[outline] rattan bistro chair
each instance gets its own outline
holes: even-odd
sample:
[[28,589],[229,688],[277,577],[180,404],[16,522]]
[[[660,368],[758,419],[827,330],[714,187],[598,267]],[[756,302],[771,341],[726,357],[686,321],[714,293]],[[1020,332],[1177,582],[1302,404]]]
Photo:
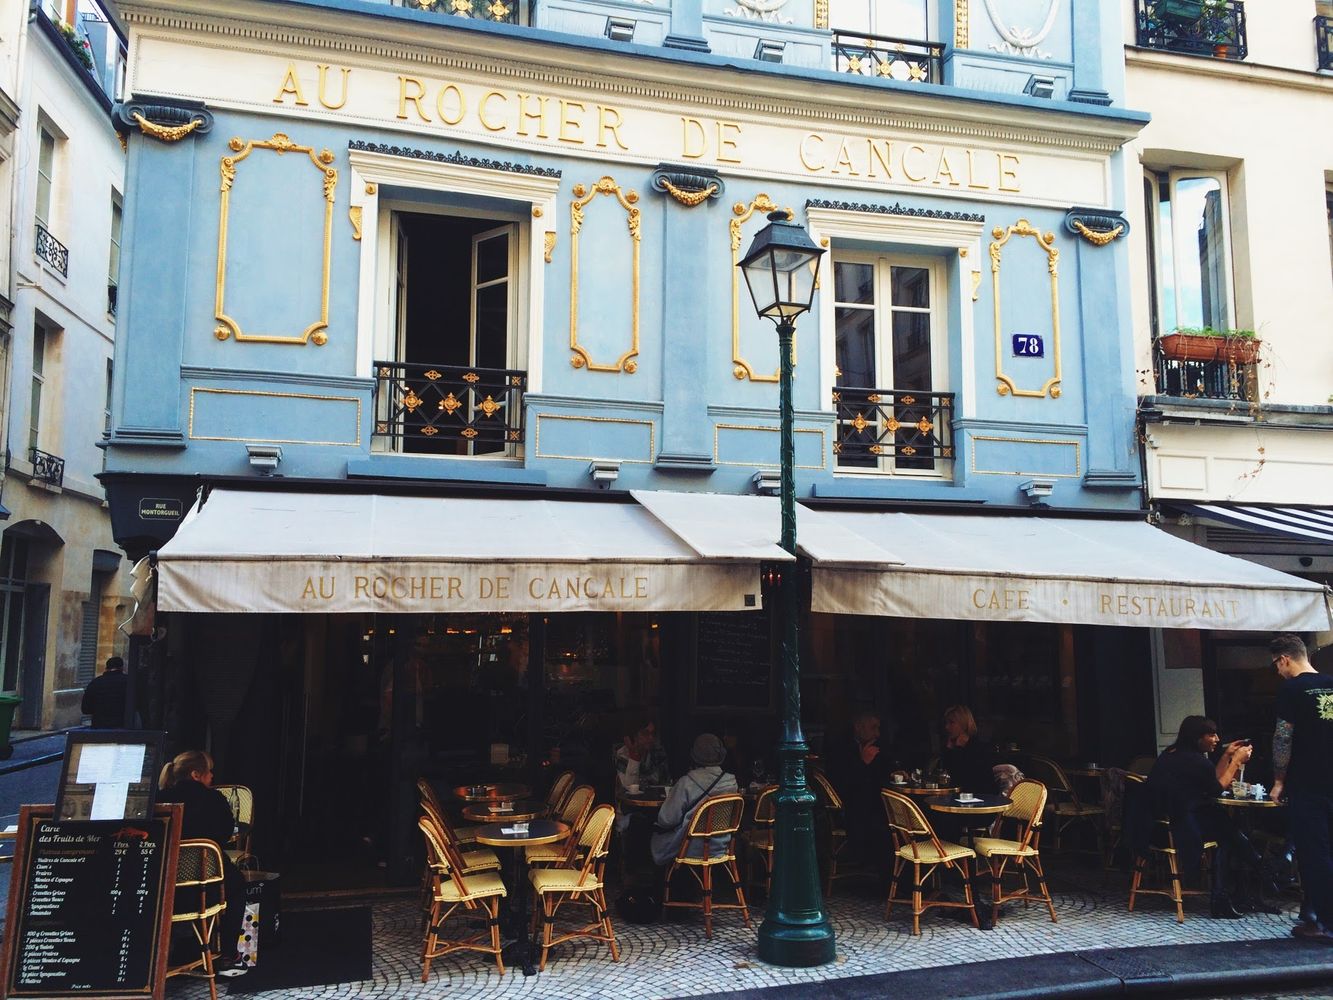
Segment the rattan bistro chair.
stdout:
[[[429,802],[423,800],[421,821],[431,823],[439,840],[452,848],[463,875],[500,871],[501,861],[491,848],[475,847],[471,850],[464,851],[463,846],[454,840],[449,826],[443,816],[437,813]],[[420,903],[423,929],[428,924],[435,881],[438,877],[447,873],[434,862],[428,849],[421,876]]]
[[258,868],[258,863],[252,851],[253,809],[254,799],[252,791],[248,786],[233,784],[218,784],[211,786],[226,798],[233,817],[234,830],[232,838],[226,848],[226,853],[238,868],[247,869]]
[[[751,927],[751,922],[735,857],[735,835],[741,824],[744,810],[744,798],[736,792],[707,796],[696,807],[677,855],[667,870],[663,906],[703,909],[706,938],[712,938],[712,915],[715,910],[740,909],[746,927]],[[671,884],[673,876],[683,868],[695,878],[701,891],[701,901],[671,899]],[[720,866],[731,879],[737,902],[728,904],[714,903],[712,871]],[[714,852],[712,842],[714,837],[727,837],[726,846],[719,852]],[[692,856],[692,849],[700,850],[700,856]]]
[[[605,897],[605,866],[615,811],[611,805],[604,804],[595,808],[588,816],[578,840],[583,856],[571,855],[571,864],[565,867],[533,869],[528,876],[540,903],[543,926],[539,971],[544,971],[550,949],[556,945],[582,937],[588,937],[608,944],[613,961],[618,961],[619,951]],[[591,907],[592,922],[556,934],[554,928],[556,916],[565,904],[583,903]]]
[[[175,882],[175,907],[171,919],[172,925],[189,924],[199,948],[198,955],[182,963],[168,966],[166,976],[188,975],[208,979],[211,1000],[217,1000],[215,962],[221,954],[218,941],[218,918],[226,908],[222,852],[212,840],[188,839],[180,841]],[[233,951],[236,944],[233,940],[230,945]]]
[[[1204,895],[1210,891],[1205,888],[1184,888],[1170,823],[1168,819],[1163,818],[1156,820],[1153,839],[1146,853],[1136,854],[1134,861],[1134,871],[1129,892],[1128,911],[1133,912],[1137,895],[1161,895],[1171,900],[1175,907],[1177,923],[1185,923],[1184,897]],[[1218,846],[1217,841],[1206,841],[1203,846],[1203,865],[1201,872],[1205,886],[1213,875],[1211,868],[1212,853]],[[1143,880],[1151,861],[1159,873],[1165,867],[1166,877],[1154,886],[1145,886]]]
[[[754,814],[754,827],[740,834],[740,838],[746,846],[750,872],[753,874],[754,862],[756,855],[763,866],[765,875],[764,884],[766,896],[771,890],[776,812],[776,795],[779,786],[771,785],[761,789],[755,803]],[[752,877],[750,881],[751,889],[756,885]]]
[[1073,784],[1064,770],[1057,762],[1047,757],[1033,754],[1027,756],[1023,770],[1026,776],[1040,781],[1047,786],[1049,796],[1047,809],[1053,818],[1056,849],[1062,848],[1064,835],[1070,828],[1085,823],[1093,831],[1099,856],[1105,856],[1106,833],[1105,826],[1106,810],[1102,805],[1082,802]]
[[[1037,899],[1045,903],[1053,923],[1058,922],[1040,858],[1038,844],[1047,795],[1046,787],[1036,780],[1023,780],[1011,790],[1011,806],[1001,816],[1001,825],[1012,823],[1017,827],[1014,839],[979,837],[974,840],[973,847],[979,858],[988,861],[992,878],[992,921],[997,923],[1002,903],[1022,899],[1025,907],[1030,899]],[[1004,891],[1003,878],[1010,861],[1014,864],[1009,873],[1021,877],[1023,885],[1008,892]],[[1035,893],[1030,878],[1037,883]]]
[[838,857],[847,844],[848,834],[845,823],[845,809],[842,799],[825,774],[817,769],[810,772],[811,787],[817,798],[817,804],[823,809],[828,822],[830,840],[825,892],[826,899],[831,897],[834,878],[857,874],[853,872],[844,873],[840,876],[837,870]]
[[566,798],[563,807],[556,818],[570,827],[572,833],[564,842],[525,848],[525,859],[529,865],[548,866],[570,864],[580,854],[581,846],[580,836],[594,805],[595,791],[591,785],[582,785],[573,789]]
[[574,785],[575,776],[573,771],[565,771],[558,775],[553,782],[547,795],[546,804],[549,817],[557,818]]
[[[506,895],[506,889],[500,875],[493,871],[467,875],[461,873],[456,852],[439,836],[439,830],[429,818],[422,816],[418,823],[425,840],[428,865],[433,872],[430,910],[422,951],[422,983],[427,982],[431,963],[434,959],[456,951],[475,951],[493,955],[499,974],[504,974],[498,912],[499,900]],[[466,937],[450,938],[444,937],[444,924],[461,907],[471,911],[482,910],[487,916],[487,932]]]
[[[919,807],[908,797],[884,787],[881,793],[895,849],[893,877],[886,904],[885,919],[890,919],[892,904],[910,902],[895,896],[899,877],[908,862],[913,865],[913,892],[910,901],[912,907],[913,935],[920,935],[920,915],[932,906],[968,909],[974,927],[979,925],[971,888],[971,863],[976,857],[975,851],[964,846],[940,840]],[[925,899],[924,882],[941,867],[959,872],[963,881],[965,902],[940,899]]]
[[444,806],[434,789],[425,778],[418,778],[416,784],[424,813],[427,802],[433,809],[435,814],[440,820],[455,843],[462,845],[467,845],[475,843],[476,831],[480,829],[480,825],[466,826],[459,826],[452,824],[449,820]]

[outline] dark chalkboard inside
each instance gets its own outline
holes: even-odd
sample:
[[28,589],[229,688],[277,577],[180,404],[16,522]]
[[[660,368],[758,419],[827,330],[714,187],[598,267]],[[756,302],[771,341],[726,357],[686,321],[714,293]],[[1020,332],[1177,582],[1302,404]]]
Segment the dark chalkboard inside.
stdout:
[[697,621],[695,701],[698,708],[734,708],[767,709],[771,706],[772,684],[772,661],[769,611],[763,610],[751,612],[699,613]]
[[7,997],[54,998],[74,995],[110,1000],[125,998],[162,998],[181,815],[180,805],[158,805],[151,819],[119,823],[55,821],[51,806],[25,806],[21,809],[7,914],[2,983]]

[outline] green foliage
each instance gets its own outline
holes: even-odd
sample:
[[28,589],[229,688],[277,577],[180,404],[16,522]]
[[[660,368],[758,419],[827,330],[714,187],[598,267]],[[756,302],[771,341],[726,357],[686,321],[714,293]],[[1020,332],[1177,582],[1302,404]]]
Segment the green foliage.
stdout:
[[1216,337],[1226,339],[1237,339],[1252,340],[1257,338],[1254,330],[1235,329],[1217,330],[1210,327],[1199,328],[1181,327],[1170,332],[1174,334],[1180,334],[1198,336]]
[[94,69],[93,59],[86,42],[72,26],[60,21],[57,26],[65,41],[80,63],[89,71]]

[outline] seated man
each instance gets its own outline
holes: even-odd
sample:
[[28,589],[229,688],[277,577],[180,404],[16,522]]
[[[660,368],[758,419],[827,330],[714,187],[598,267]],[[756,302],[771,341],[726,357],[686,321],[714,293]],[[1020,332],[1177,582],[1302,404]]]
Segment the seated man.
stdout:
[[879,791],[888,780],[889,762],[880,745],[880,718],[874,711],[863,710],[854,717],[850,735],[830,745],[827,754],[827,775],[842,798],[848,835],[847,851],[839,862],[843,867],[869,861],[886,875],[890,861],[885,814]]

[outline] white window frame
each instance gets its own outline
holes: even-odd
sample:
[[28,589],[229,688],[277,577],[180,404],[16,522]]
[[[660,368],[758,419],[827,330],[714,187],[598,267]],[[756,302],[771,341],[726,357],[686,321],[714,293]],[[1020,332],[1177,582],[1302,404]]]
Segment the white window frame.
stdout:
[[[924,35],[916,36],[896,30],[889,30],[877,23],[877,0],[859,0],[869,5],[870,23],[867,29],[868,34],[901,38],[911,38],[918,41],[932,41],[938,33],[938,13],[937,0],[918,0],[924,9],[926,28]],[[838,3],[834,0],[830,4],[828,17],[830,30],[854,31],[853,26],[848,23],[840,23],[835,12]]]
[[[38,123],[36,189],[34,203],[34,212],[36,221],[54,235],[52,221],[52,210],[55,204],[55,191],[60,137],[43,117]],[[50,148],[50,164],[44,164],[44,152]],[[43,180],[46,184],[43,193]]]
[[[1145,166],[1143,175],[1153,182],[1146,186],[1150,194],[1145,210],[1150,215],[1150,232],[1155,242],[1150,248],[1150,261],[1156,271],[1150,275],[1152,293],[1155,297],[1153,314],[1161,327],[1153,332],[1155,337],[1166,335],[1179,328],[1193,325],[1182,321],[1179,294],[1174,295],[1175,311],[1173,316],[1166,316],[1162,279],[1164,266],[1161,240],[1170,239],[1173,289],[1181,289],[1180,260],[1181,239],[1177,236],[1182,217],[1178,211],[1177,187],[1180,181],[1188,179],[1214,180],[1218,185],[1221,197],[1221,220],[1226,282],[1225,297],[1229,328],[1238,328],[1240,324],[1237,316],[1235,278],[1235,259],[1231,225],[1231,209],[1229,197],[1229,178],[1225,171],[1189,168],[1172,168],[1156,169]],[[1163,233],[1159,182],[1165,176],[1170,188],[1172,209],[1171,234]]]
[[[43,418],[49,402],[48,397],[46,368],[47,358],[54,332],[39,316],[35,316],[33,327],[30,389],[28,411],[29,420],[28,451],[26,458],[31,461],[31,449],[50,451],[42,446],[41,430],[45,422]],[[41,350],[36,349],[39,332],[41,336]]]
[[[976,397],[975,344],[973,289],[980,281],[984,220],[941,219],[813,207],[807,208],[807,227],[816,243],[830,249],[841,243],[837,251],[838,259],[851,259],[855,252],[899,260],[932,260],[937,269],[932,276],[932,312],[937,319],[932,328],[932,360],[941,382],[932,391],[954,392],[954,420],[962,420]],[[837,414],[832,398],[836,381],[836,312],[830,252],[820,264],[820,289],[813,312],[818,325],[821,409]],[[949,479],[949,472],[942,470],[907,470],[839,469],[834,459],[836,476],[885,476]],[[953,467],[961,460],[960,439],[956,437]],[[960,384],[953,386],[952,371],[960,372]],[[955,317],[950,309],[953,302],[962,304]]]
[[[119,311],[120,305],[118,296],[122,234],[123,234],[123,198],[120,192],[113,188],[111,195],[111,205],[108,268],[108,291],[113,287],[117,288],[116,307],[115,313],[108,309],[108,313],[114,318]],[[108,306],[110,306],[110,295],[108,294]]]

